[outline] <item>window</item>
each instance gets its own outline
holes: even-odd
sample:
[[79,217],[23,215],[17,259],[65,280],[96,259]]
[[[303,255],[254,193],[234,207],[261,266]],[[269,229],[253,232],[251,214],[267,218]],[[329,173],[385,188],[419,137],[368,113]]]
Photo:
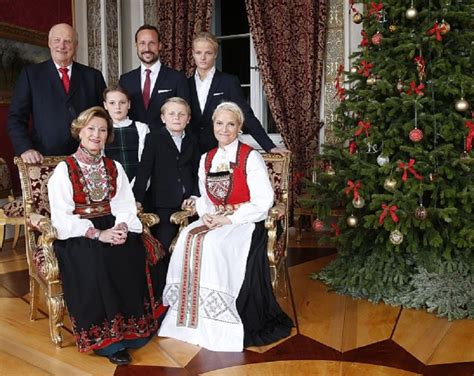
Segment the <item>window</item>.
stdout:
[[277,132],[274,120],[269,109],[267,101],[264,94],[259,70],[258,70],[256,54],[250,33],[244,0],[235,0],[231,1],[219,0],[215,0],[212,24],[211,29],[216,36],[220,43],[216,65],[219,70],[238,76],[243,90],[247,100],[250,104],[256,116],[261,122],[267,133],[275,133]]

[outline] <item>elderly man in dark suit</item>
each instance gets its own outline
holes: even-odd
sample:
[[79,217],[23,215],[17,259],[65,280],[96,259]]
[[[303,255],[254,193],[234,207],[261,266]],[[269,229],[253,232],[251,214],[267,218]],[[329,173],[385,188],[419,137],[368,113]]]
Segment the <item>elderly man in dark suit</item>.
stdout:
[[[77,34],[69,24],[57,24],[50,29],[48,37],[48,44],[51,54],[51,59],[41,63],[28,66],[21,72],[14,91],[8,115],[7,128],[15,151],[25,162],[34,163],[41,162],[44,155],[70,155],[77,149],[77,142],[72,137],[70,131],[71,122],[84,110],[90,107],[102,104],[102,93],[106,85],[103,77],[100,71],[73,61],[78,45]],[[28,128],[30,115],[32,119],[32,128]]]
[[287,153],[288,149],[276,147],[263,128],[260,122],[255,116],[252,109],[244,97],[238,78],[233,75],[221,72],[215,68],[218,45],[216,37],[208,32],[199,32],[193,40],[192,52],[196,67],[196,72],[188,80],[190,90],[192,115],[191,124],[191,129],[198,139],[201,152],[204,153],[217,146],[217,141],[214,136],[212,116],[217,106],[224,101],[230,101],[236,103],[242,110],[244,114],[244,128],[267,152],[276,153]]
[[119,85],[127,90],[130,96],[131,104],[129,115],[132,120],[139,121],[148,124],[152,132],[160,128],[163,124],[161,120],[161,108],[167,99],[173,97],[181,97],[189,103],[189,91],[185,75],[162,64],[159,59],[159,55],[161,47],[159,31],[156,27],[145,24],[138,29],[135,35],[135,39],[138,57],[141,62],[141,66],[121,76],[119,81]]

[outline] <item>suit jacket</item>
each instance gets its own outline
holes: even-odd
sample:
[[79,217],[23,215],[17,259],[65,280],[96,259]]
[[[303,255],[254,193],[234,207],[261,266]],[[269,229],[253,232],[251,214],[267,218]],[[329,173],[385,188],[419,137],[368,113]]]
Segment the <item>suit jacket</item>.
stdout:
[[152,92],[150,98],[148,109],[145,109],[141,87],[141,67],[138,68],[122,75],[119,81],[119,85],[126,89],[130,97],[131,103],[131,107],[129,113],[129,117],[133,120],[142,122],[148,124],[152,132],[156,129],[164,125],[161,120],[161,107],[168,98],[173,97],[180,97],[184,99],[189,103],[189,90],[187,85],[186,78],[184,74],[173,69],[169,68],[162,64]]
[[253,136],[263,149],[267,151],[275,147],[274,143],[270,139],[263,128],[260,122],[255,116],[250,106],[247,102],[242,91],[239,80],[236,76],[221,72],[216,70],[212,81],[203,112],[201,112],[196,87],[194,74],[188,78],[189,90],[190,88],[192,117],[190,126],[199,141],[201,153],[204,153],[217,146],[217,141],[214,136],[212,117],[214,111],[219,104],[225,101],[232,101],[239,105],[243,112],[245,117],[244,128],[249,134]]
[[[93,106],[102,105],[102,94],[106,86],[101,72],[93,68],[74,62],[72,67],[69,94],[65,93],[60,76],[52,59],[44,62],[28,66],[23,69],[16,84],[8,114],[7,125],[8,131],[17,156],[29,149],[35,149],[44,155],[70,155],[77,149],[78,142],[72,138],[70,131],[71,122],[84,110]],[[32,118],[32,129],[28,129],[30,114]]]
[[197,171],[199,166],[200,155],[197,143],[193,136],[188,131],[182,141],[181,152],[179,152],[168,130],[164,127],[161,127],[147,135],[144,149],[138,169],[133,189],[136,200],[142,203],[144,202],[147,183],[151,177],[151,183],[150,187],[152,204],[154,208],[176,208],[181,206],[182,201],[192,195],[199,195]]

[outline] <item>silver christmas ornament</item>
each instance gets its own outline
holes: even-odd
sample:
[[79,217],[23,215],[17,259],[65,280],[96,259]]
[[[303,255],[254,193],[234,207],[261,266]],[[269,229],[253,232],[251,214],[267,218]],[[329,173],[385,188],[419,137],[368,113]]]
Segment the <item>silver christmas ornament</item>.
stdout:
[[464,112],[468,110],[470,108],[470,104],[463,98],[461,98],[461,99],[455,102],[455,109],[459,112]]
[[377,158],[376,160],[378,165],[381,166],[383,166],[389,163],[389,157],[382,154],[380,154]]
[[397,245],[401,244],[403,241],[404,236],[403,235],[399,230],[394,230],[390,233],[389,240],[390,240],[392,244]]
[[416,19],[418,15],[418,11],[413,7],[411,7],[407,9],[406,14],[407,19],[412,20]]
[[358,221],[357,217],[355,217],[352,213],[348,218],[347,216],[346,222],[349,227],[356,227],[358,225]]
[[360,196],[359,195],[358,199],[353,198],[352,203],[354,207],[359,209],[365,206],[365,200]]

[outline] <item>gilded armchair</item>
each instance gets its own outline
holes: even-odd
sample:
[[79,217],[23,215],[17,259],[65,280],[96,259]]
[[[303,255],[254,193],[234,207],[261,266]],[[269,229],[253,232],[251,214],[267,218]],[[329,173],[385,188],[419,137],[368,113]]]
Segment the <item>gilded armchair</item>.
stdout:
[[[273,289],[277,290],[281,281],[284,292],[286,295],[286,271],[285,264],[287,255],[288,235],[288,212],[289,176],[290,154],[281,155],[277,154],[263,153],[262,156],[267,166],[269,175],[275,194],[275,201],[274,205],[269,211],[265,224],[268,236],[267,251],[270,266],[271,280]],[[189,224],[189,218],[196,214],[191,210],[185,210],[174,213],[171,217],[171,222],[179,225],[179,232]],[[178,235],[174,240],[170,248],[172,252]]]
[[[20,157],[15,157],[14,163],[18,166],[23,196],[26,246],[26,252],[28,264],[30,281],[30,319],[35,320],[38,312],[39,288],[44,292],[48,309],[50,334],[52,342],[58,347],[62,346],[63,337],[61,333],[64,315],[66,310],[63,295],[58,262],[54,250],[54,242],[57,238],[57,233],[50,220],[50,211],[47,188],[48,180],[58,163],[66,157],[45,157],[41,164],[35,164],[25,163]],[[145,231],[149,233],[149,227],[159,223],[158,215],[140,212],[138,215],[143,225]]]

